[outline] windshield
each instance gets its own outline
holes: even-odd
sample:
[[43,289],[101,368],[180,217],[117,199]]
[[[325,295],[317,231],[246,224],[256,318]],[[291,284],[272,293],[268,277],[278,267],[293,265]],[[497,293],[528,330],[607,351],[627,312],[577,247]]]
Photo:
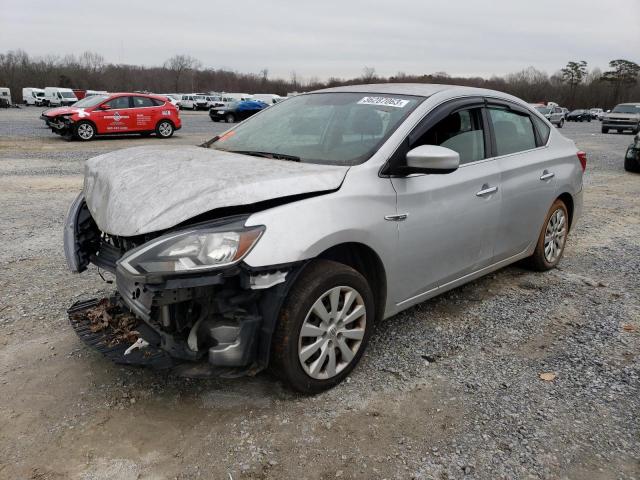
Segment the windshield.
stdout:
[[612,113],[621,113],[640,114],[640,104],[636,105],[617,105],[612,111]]
[[44,97],[44,92],[34,92],[34,95],[37,97]]
[[545,107],[536,107],[536,110],[542,114],[544,115],[549,114],[551,110],[549,108]]
[[273,106],[230,131],[212,144],[212,148],[228,151],[269,153],[278,156],[298,157],[301,162],[332,165],[356,165],[367,161],[424,98],[404,95],[355,93],[335,93],[320,93],[296,96]]
[[58,92],[60,93],[62,97],[67,98],[76,98],[74,93],[72,92],[68,92],[62,91],[64,92]]
[[74,107],[79,107],[83,108],[92,107],[101,103],[109,97],[108,95],[93,95],[80,100],[74,104]]

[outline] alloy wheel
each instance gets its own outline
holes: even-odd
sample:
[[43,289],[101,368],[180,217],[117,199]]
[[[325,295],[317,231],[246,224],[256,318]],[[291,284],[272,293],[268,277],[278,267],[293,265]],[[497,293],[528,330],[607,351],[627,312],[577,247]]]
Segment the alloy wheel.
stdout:
[[298,354],[299,360],[306,374],[315,379],[328,379],[337,375],[349,365],[356,355],[362,343],[365,333],[367,317],[365,303],[360,293],[352,287],[344,286],[337,286],[323,293],[314,303],[307,314],[300,331],[298,343]]
[[94,129],[91,125],[87,123],[82,123],[84,124],[79,125],[77,131],[78,136],[82,139],[85,140],[89,140],[93,137],[94,133]]
[[171,125],[167,122],[163,122],[158,126],[158,130],[161,136],[166,137],[170,136],[173,130]]
[[566,216],[564,210],[559,208],[560,209],[555,210],[549,219],[546,228],[544,242],[544,255],[547,262],[551,263],[555,263],[561,255],[565,245],[567,228]]

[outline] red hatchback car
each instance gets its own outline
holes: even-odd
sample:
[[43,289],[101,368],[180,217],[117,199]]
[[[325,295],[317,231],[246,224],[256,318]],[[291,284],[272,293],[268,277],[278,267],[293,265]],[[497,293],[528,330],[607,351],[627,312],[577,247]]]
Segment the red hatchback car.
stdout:
[[181,129],[181,122],[178,110],[165,98],[161,96],[132,93],[113,93],[115,94],[89,96],[68,107],[55,108],[43,111],[41,117],[54,132],[66,138],[74,138],[84,141],[92,140],[96,135],[128,134],[133,133],[147,135],[155,133],[159,138],[168,138],[172,136],[175,130]]

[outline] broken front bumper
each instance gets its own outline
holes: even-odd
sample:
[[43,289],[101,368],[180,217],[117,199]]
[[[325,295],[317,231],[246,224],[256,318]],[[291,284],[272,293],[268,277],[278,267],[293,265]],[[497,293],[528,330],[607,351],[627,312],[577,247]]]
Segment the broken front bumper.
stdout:
[[[116,269],[117,294],[108,300],[112,316],[129,315],[135,319],[129,335],[122,332],[118,323],[107,322],[94,311],[105,306],[106,299],[75,303],[68,311],[71,325],[82,340],[116,363],[145,365],[157,368],[176,368],[185,376],[238,375],[257,372],[267,366],[272,333],[277,319],[277,313],[289,287],[286,273],[278,271],[269,273],[264,272],[252,274],[237,267],[228,271],[196,277],[174,278],[151,280],[133,276],[122,269]],[[96,324],[96,316],[102,323]],[[133,347],[137,343],[141,348]]]

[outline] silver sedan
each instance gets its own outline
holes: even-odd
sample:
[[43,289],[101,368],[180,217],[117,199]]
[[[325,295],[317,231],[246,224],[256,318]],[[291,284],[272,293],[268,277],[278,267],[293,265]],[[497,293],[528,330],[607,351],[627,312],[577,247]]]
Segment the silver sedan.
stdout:
[[[524,101],[497,91],[442,85],[383,84],[340,87],[297,96],[276,104],[199,147],[142,147],[114,152],[87,161],[84,189],[70,210],[65,231],[65,249],[71,270],[83,271],[90,262],[115,273],[118,294],[111,299],[111,308],[127,311],[138,319],[140,337],[134,346],[125,345],[128,363],[135,363],[135,348],[151,350],[145,358],[161,358],[164,366],[180,364],[183,373],[193,366],[241,373],[270,368],[294,389],[311,394],[332,387],[348,376],[363,355],[374,323],[432,297],[520,260],[538,271],[554,268],[562,257],[568,234],[582,212],[582,179],[587,157]],[[81,336],[88,335],[79,318],[92,304],[86,302],[72,307],[72,322]],[[116,348],[107,351],[112,358],[120,354]]]

